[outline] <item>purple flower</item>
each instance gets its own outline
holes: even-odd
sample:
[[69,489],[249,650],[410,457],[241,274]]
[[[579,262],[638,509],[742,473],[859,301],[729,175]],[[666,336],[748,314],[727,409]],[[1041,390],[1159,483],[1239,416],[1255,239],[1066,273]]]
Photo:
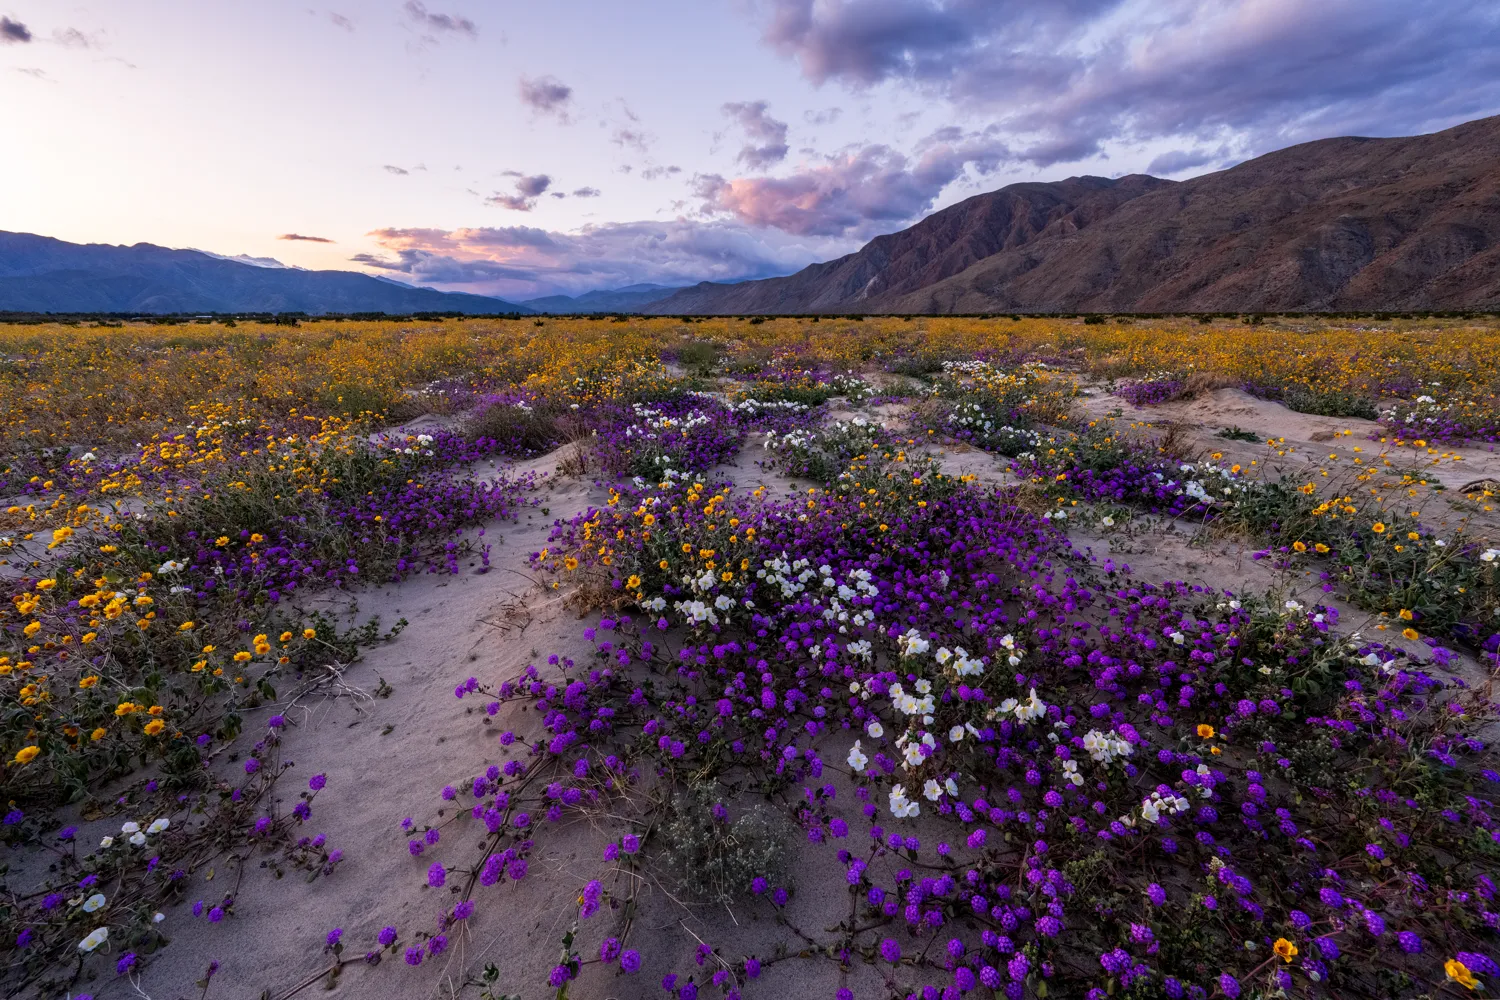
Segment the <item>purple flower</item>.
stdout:
[[628,973],[635,973],[641,968],[641,959],[639,954],[636,950],[632,949],[623,952],[620,956],[620,966],[623,972]]
[[1422,953],[1423,948],[1421,939],[1419,935],[1411,931],[1403,931],[1398,933],[1397,938],[1398,944],[1403,952],[1410,954]]
[[133,952],[126,952],[117,962],[117,976],[123,976],[130,972],[137,965],[137,955]]
[[444,866],[440,863],[435,863],[429,867],[427,875],[427,881],[429,886],[435,888],[441,887],[445,884],[446,878],[446,872]]
[[343,932],[342,928],[334,928],[327,934],[326,939],[325,949],[331,949],[339,944]]
[[413,946],[406,949],[404,956],[406,963],[411,966],[419,966],[422,962],[424,958],[424,952],[422,948]]
[[884,938],[880,944],[879,949],[882,958],[887,962],[893,964],[899,963],[901,956],[901,949],[899,943],[891,938]]
[[320,773],[313,776],[309,781],[309,788],[313,791],[321,791],[326,785],[327,779],[325,774]]
[[1241,992],[1241,988],[1237,979],[1229,973],[1225,972],[1219,976],[1219,990],[1230,1000],[1237,1000]]
[[397,929],[393,926],[386,926],[379,932],[378,939],[379,944],[383,947],[390,947],[395,941],[397,937]]
[[760,974],[761,966],[758,960],[754,958],[748,958],[745,963],[745,972],[748,979],[756,979]]

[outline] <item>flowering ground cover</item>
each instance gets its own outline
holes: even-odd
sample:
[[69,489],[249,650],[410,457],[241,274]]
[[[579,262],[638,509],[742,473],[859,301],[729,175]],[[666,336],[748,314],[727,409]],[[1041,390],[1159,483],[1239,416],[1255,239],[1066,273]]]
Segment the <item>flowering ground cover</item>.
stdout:
[[[1500,628],[1500,528],[1491,511],[1498,333],[1486,326],[1400,321],[1382,336],[1326,324],[1086,324],[1073,320],[823,320],[582,320],[0,328],[0,559],[0,724],[7,991],[23,996],[296,993],[324,984],[384,995],[756,997],[1179,997],[1468,995],[1494,985],[1500,845],[1492,690]],[[517,635],[490,658],[426,657],[405,615],[383,621],[356,606],[450,580],[481,592],[520,574],[535,613],[549,600],[587,617],[577,643]],[[386,829],[385,847],[341,816],[357,766],[306,706],[342,698],[377,712],[394,654],[421,661],[423,711],[401,719],[402,807],[379,775],[361,776],[358,811]],[[1379,417],[1291,442],[1271,429],[1155,427],[1099,411],[1114,399],[1158,413],[1244,386],[1363,399]],[[1283,583],[1254,587],[1226,567],[1211,584],[1131,568],[1110,552],[1126,526],[1189,530],[1201,546],[1233,543]],[[211,942],[240,924],[262,956],[303,953],[305,973],[251,985]],[[328,925],[311,945],[258,916],[295,872]],[[449,752],[433,756],[421,722],[457,705]],[[553,916],[544,934],[515,932],[516,898]],[[994,455],[989,478],[951,470],[961,455]]]

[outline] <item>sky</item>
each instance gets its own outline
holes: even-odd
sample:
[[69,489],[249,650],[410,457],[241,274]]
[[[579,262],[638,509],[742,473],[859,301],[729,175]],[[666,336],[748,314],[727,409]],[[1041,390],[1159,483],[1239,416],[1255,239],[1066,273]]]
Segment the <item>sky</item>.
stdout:
[[0,0],[0,228],[80,242],[157,244],[274,259],[296,267],[354,269],[427,286],[519,299],[647,282],[668,285],[767,277],[853,251],[873,236],[902,229],[934,210],[1013,182],[1140,173],[1183,179],[1295,143],[1339,135],[1385,136],[1424,133],[1500,112],[1500,4],[1492,0],[422,0],[332,0],[332,6],[220,0]]

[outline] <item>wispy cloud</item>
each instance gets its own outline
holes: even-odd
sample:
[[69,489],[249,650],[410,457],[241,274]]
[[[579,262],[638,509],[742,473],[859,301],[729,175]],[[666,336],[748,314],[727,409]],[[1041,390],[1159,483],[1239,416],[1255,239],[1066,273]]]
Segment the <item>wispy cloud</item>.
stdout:
[[768,101],[727,103],[722,106],[722,112],[736,122],[750,140],[738,153],[737,159],[752,169],[763,169],[785,160],[789,149],[787,141],[788,123],[772,118],[768,113]]
[[513,171],[506,172],[517,177],[514,187],[516,194],[495,193],[486,199],[486,203],[515,211],[531,211],[537,199],[551,187],[552,179],[547,174],[523,175]]
[[407,169],[394,165],[387,164],[382,167],[385,171],[394,175],[400,175],[404,176],[410,173]]
[[78,29],[66,28],[55,29],[52,34],[53,43],[66,47],[86,49],[97,48],[99,44],[97,38],[89,35]]
[[296,233],[286,233],[278,236],[277,239],[287,241],[302,241],[329,244],[335,243],[336,241],[326,238],[315,236],[304,235]]
[[460,15],[432,12],[419,0],[409,0],[403,7],[409,18],[420,25],[430,30],[465,35],[471,38],[477,38],[478,26],[467,17]]
[[355,24],[352,19],[338,12],[329,11],[327,15],[329,21],[334,25],[351,33],[355,31]]
[[572,193],[575,198],[591,198],[600,196],[601,192],[597,188],[585,186],[574,190]]
[[519,81],[519,93],[521,101],[535,112],[556,118],[560,122],[566,124],[571,121],[570,110],[573,89],[554,77],[548,76],[533,78],[522,76]]

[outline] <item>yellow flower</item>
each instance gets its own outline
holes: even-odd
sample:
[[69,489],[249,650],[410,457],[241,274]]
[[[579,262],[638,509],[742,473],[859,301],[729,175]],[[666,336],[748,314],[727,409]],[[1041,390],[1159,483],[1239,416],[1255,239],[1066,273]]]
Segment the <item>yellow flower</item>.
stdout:
[[1468,989],[1474,990],[1479,982],[1465,964],[1455,959],[1450,959],[1445,964],[1444,968],[1449,979],[1458,983]]
[[195,623],[191,621],[185,621],[179,627],[179,632],[185,632],[190,631],[195,627]]
[[271,651],[271,646],[267,643],[261,642],[263,643],[255,643],[254,650],[257,655],[265,655]]
[[192,672],[200,672],[204,670],[206,666],[206,660],[201,660],[194,663],[190,668]]
[[151,722],[147,723],[143,730],[146,735],[154,736],[162,732],[166,727],[166,723],[160,719],[153,719]]
[[28,763],[36,757],[40,752],[40,748],[35,745],[29,745],[18,750],[14,758],[13,763],[18,764],[24,764]]
[[1299,950],[1293,942],[1285,938],[1278,938],[1273,945],[1273,950],[1277,956],[1281,957],[1285,963],[1289,963],[1299,954]]
[[56,580],[52,579],[44,579],[36,582],[35,586],[38,591],[45,591],[52,588],[56,585]]
[[667,560],[664,559],[659,561],[658,565],[660,570],[666,570],[669,568],[669,564]]
[[1385,532],[1386,526],[1381,522],[1376,522],[1371,529],[1374,533],[1380,534]]
[[137,707],[132,703],[128,701],[118,705],[114,713],[118,717],[123,717],[136,711]]
[[316,638],[316,630],[312,628],[305,628],[302,634],[304,639],[309,640]]
[[1412,611],[1408,609],[1401,609],[1397,616],[1403,620],[1409,621],[1413,620],[1414,616]]
[[1215,735],[1215,730],[1213,726],[1209,724],[1199,724],[1196,730],[1198,737],[1205,739],[1212,739]]
[[79,638],[82,643],[92,643],[97,637],[97,633],[91,631],[84,634]]
[[285,631],[280,635],[279,640],[280,642],[285,643],[290,642],[294,637],[293,633],[289,631]]
[[106,728],[100,727],[92,731],[90,738],[93,741],[100,741],[106,734]]
[[23,633],[28,637],[35,635],[42,627],[40,622],[33,621],[23,628]]
[[564,566],[566,570],[571,571],[576,570],[578,566],[578,561],[575,557],[569,556],[564,561]]
[[1305,552],[1307,548],[1306,544],[1301,541],[1294,542],[1292,547],[1296,552],[1301,553]]
[[244,662],[248,661],[252,658],[252,654],[247,651],[237,651],[232,658],[236,662]]
[[1314,550],[1319,554],[1326,554],[1330,551],[1329,546],[1321,542],[1314,545]]
[[213,645],[205,645],[201,651],[204,654],[209,654],[215,651],[216,647]]
[[1420,637],[1420,633],[1412,627],[1406,627],[1402,633],[1403,637],[1411,641],[1417,641]]
[[84,689],[92,688],[98,683],[100,678],[96,675],[91,675],[83,677],[79,681],[79,688]]
[[655,518],[654,514],[646,513],[642,519],[644,524],[648,527],[654,525],[656,519]]
[[639,588],[641,584],[640,576],[632,574],[627,580],[626,583],[627,588],[633,590]]

